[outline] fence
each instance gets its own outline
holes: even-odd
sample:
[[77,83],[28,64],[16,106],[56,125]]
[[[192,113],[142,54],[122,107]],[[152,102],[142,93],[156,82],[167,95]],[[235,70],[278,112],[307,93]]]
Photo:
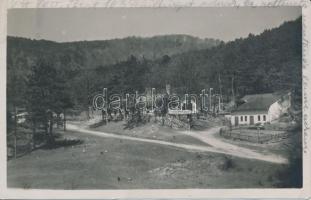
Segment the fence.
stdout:
[[240,129],[236,129],[222,128],[220,131],[220,136],[224,137],[229,139],[246,141],[254,143],[260,143],[275,142],[288,138],[289,134],[288,132],[282,131],[260,130]]

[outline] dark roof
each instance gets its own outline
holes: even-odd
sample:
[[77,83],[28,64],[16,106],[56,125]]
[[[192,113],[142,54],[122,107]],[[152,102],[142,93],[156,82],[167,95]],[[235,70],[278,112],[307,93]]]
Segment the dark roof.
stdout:
[[268,114],[268,110],[253,110],[237,111],[236,110],[234,111],[230,114],[235,115],[251,115]]
[[244,96],[241,100],[245,101],[245,102],[234,110],[233,113],[245,112],[254,111],[268,111],[269,107],[274,103],[280,99],[282,95],[281,94],[271,93],[268,93],[264,94],[260,94],[248,95]]

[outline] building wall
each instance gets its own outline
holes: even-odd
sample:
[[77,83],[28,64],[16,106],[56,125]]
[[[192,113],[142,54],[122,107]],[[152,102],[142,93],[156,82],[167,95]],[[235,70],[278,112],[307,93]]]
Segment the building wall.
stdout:
[[264,113],[258,113],[254,112],[253,114],[243,114],[231,115],[231,123],[234,127],[235,123],[235,117],[238,117],[238,121],[239,125],[249,125],[250,123],[250,117],[253,116],[254,118],[254,124],[260,123],[263,124],[267,122],[270,122],[268,113],[262,114]]
[[269,108],[268,113],[270,122],[275,120],[279,118],[281,118],[279,117],[285,113],[287,113],[291,105],[290,95],[287,95],[283,97],[283,98],[276,102],[272,104]]

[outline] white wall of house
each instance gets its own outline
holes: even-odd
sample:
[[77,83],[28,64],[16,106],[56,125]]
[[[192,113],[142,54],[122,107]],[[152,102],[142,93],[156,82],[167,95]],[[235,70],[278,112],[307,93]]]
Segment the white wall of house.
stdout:
[[249,125],[250,123],[250,119],[252,115],[254,118],[254,124],[261,123],[259,124],[263,124],[269,122],[270,122],[269,119],[268,113],[264,114],[260,113],[261,114],[253,112],[255,113],[253,114],[243,114],[231,115],[231,123],[234,127],[235,123],[235,117],[238,117],[238,124],[241,125]]
[[289,109],[291,105],[290,100],[290,96],[286,96],[286,97],[272,104],[269,108],[268,113],[270,122],[275,120],[279,118],[280,118],[281,115],[288,112],[288,108]]

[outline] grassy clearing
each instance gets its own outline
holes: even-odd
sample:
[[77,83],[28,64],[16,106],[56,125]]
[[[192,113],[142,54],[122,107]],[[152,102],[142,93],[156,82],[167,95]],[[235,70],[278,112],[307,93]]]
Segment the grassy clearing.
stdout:
[[123,121],[119,122],[111,122],[106,125],[91,129],[93,130],[124,135],[142,138],[160,140],[177,143],[188,144],[195,144],[205,146],[209,146],[209,145],[197,139],[187,135],[181,134],[177,131],[171,128],[159,125],[159,124],[151,122],[132,129],[124,129],[125,125]]
[[189,152],[183,149],[154,144],[92,136],[80,133],[66,132],[65,137],[78,138],[84,141],[84,143],[74,146],[56,148],[56,149],[37,150],[29,154],[15,160],[8,161],[8,187],[29,188],[72,189],[141,189],[164,188],[252,188],[275,187],[282,185],[279,174],[287,168],[288,166],[269,163],[253,160],[242,159],[213,153],[205,153]]

